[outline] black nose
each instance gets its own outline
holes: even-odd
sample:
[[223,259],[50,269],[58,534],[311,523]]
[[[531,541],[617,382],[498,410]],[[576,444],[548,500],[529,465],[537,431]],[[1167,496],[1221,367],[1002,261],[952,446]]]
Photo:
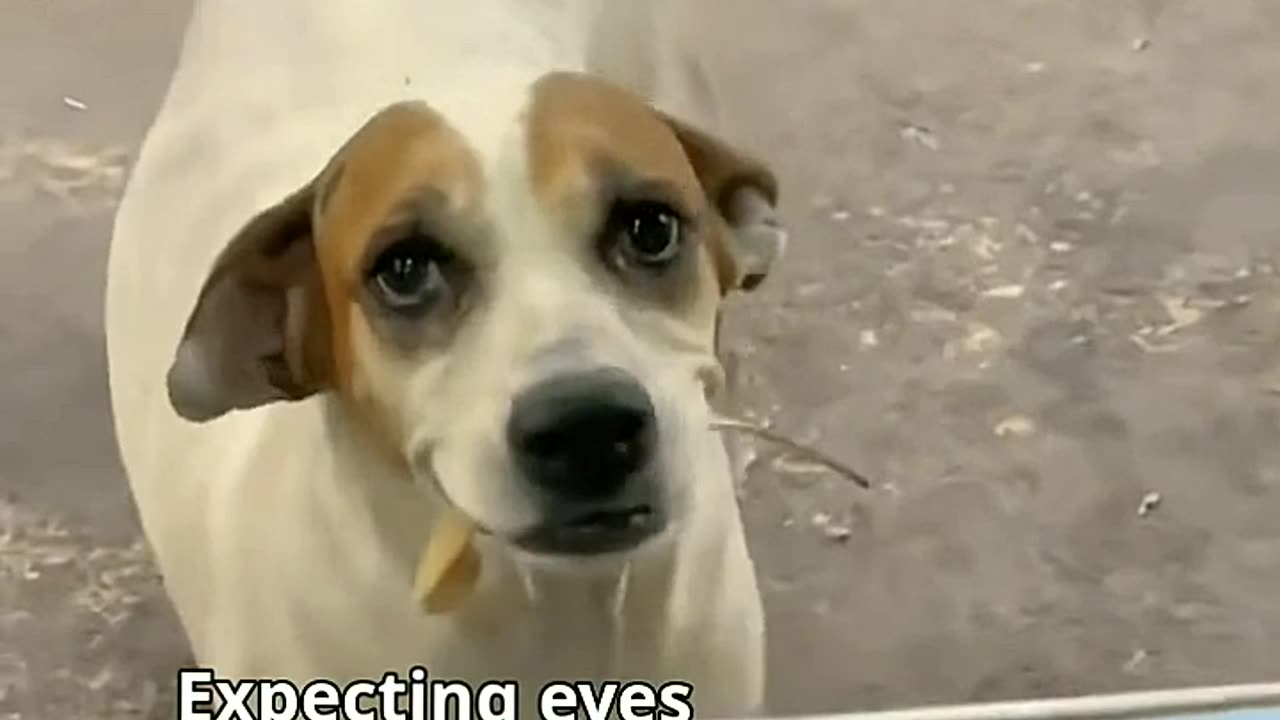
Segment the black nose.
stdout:
[[630,375],[618,369],[605,369],[557,377],[536,384],[516,396],[508,423],[508,440],[518,468],[530,482],[565,499],[583,501],[606,499],[621,492],[627,481],[649,464],[657,441],[653,406],[645,389]]

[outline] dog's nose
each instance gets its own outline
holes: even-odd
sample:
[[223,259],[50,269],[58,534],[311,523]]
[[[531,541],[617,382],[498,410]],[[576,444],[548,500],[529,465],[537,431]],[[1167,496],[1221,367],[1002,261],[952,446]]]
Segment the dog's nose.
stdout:
[[530,482],[566,500],[587,501],[606,499],[621,492],[628,480],[648,464],[653,454],[657,436],[654,410],[647,392],[632,376],[618,369],[607,368],[562,376],[539,382],[516,396],[508,422],[508,440],[518,468]]

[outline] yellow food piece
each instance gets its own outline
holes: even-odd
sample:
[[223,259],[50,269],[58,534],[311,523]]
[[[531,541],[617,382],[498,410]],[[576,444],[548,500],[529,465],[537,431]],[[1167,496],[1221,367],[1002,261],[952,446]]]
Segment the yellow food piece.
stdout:
[[440,518],[430,535],[419,562],[414,587],[415,597],[427,613],[446,613],[456,609],[468,598],[476,586],[480,573],[480,558],[472,542],[475,524],[461,512],[449,510]]

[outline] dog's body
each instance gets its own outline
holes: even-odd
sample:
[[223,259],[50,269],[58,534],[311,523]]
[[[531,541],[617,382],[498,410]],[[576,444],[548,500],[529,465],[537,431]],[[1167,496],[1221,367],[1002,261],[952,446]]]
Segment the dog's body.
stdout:
[[[519,680],[526,702],[549,680],[610,678],[690,681],[699,714],[741,715],[761,709],[764,621],[733,492],[729,462],[700,395],[686,399],[714,353],[714,251],[702,252],[677,309],[618,310],[556,254],[563,231],[543,222],[522,182],[544,170],[536,154],[515,162],[511,143],[542,116],[550,134],[583,106],[638,130],[655,158],[677,146],[657,136],[624,97],[584,79],[545,80],[563,71],[600,76],[685,119],[709,121],[696,67],[674,38],[665,2],[616,3],[599,0],[329,0],[325,2],[198,1],[169,94],[146,141],[118,214],[109,265],[106,319],[112,395],[118,438],[143,525],[198,661],[224,677],[353,680],[424,665],[435,678]],[[533,516],[522,486],[474,479],[507,455],[493,447],[495,411],[543,373],[532,358],[566,339],[595,349],[559,355],[551,365],[581,366],[587,356],[628,368],[649,387],[664,431],[664,455],[680,528],[628,554],[564,560],[529,557],[499,538]],[[474,329],[450,336],[448,350],[386,351],[377,318],[346,317],[345,286],[331,277],[334,248],[357,247],[353,226],[384,189],[376,183],[420,155],[467,159],[432,163],[455,209],[484,197],[487,258],[524,254],[519,275],[489,270]],[[232,249],[256,231],[286,241],[284,226],[297,219],[316,240],[325,293],[294,304],[317,280],[290,279],[270,312],[201,320],[216,310],[216,268],[235,265]],[[491,532],[476,539],[484,567],[472,597],[452,614],[425,614],[410,593],[419,552],[447,505],[422,479],[431,476],[456,505],[488,522]],[[285,346],[270,381],[236,376],[218,358],[260,333]],[[243,227],[256,215],[306,185],[306,210],[264,230]],[[293,355],[295,311],[328,327]],[[419,436],[431,450],[431,471],[418,468]],[[313,178],[340,146],[346,153],[321,180]],[[348,141],[371,115],[399,103],[395,109]],[[698,164],[712,214],[718,201]],[[263,369],[265,356],[239,368],[243,375]],[[416,150],[387,152],[388,140]],[[441,358],[466,354],[452,370]]]

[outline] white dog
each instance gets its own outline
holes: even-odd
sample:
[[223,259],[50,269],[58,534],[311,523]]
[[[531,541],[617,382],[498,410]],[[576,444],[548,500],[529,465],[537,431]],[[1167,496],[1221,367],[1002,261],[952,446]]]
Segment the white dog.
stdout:
[[[735,500],[729,456],[709,409],[724,380],[716,347],[721,300],[728,291],[755,286],[781,251],[784,235],[772,216],[777,184],[768,168],[709,134],[705,81],[669,3],[590,0],[197,0],[172,85],[143,147],[118,213],[109,261],[106,318],[112,400],[119,443],[143,525],[198,662],[226,678],[351,681],[422,666],[438,678],[519,681],[524,699],[552,680],[687,680],[699,715],[747,715],[762,710],[764,633],[760,599]],[[430,560],[415,598],[415,572],[428,539]]]

